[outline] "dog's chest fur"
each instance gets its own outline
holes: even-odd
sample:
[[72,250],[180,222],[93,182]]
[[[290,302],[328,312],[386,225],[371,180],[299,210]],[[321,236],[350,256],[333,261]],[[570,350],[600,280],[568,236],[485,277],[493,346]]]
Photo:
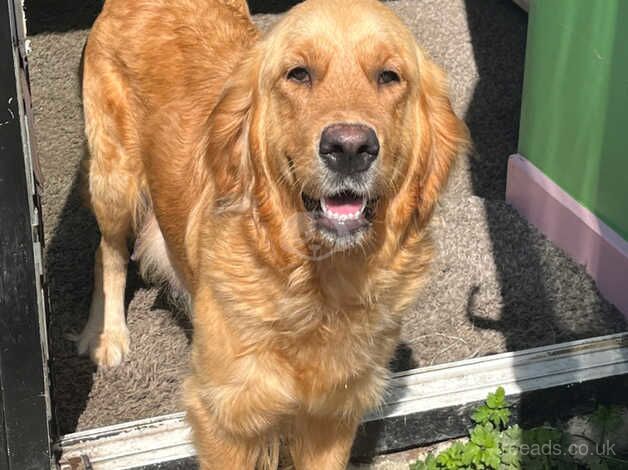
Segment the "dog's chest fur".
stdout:
[[[223,369],[222,377],[210,380],[209,387],[219,386],[222,381],[238,380],[247,369],[247,377],[262,377],[265,384],[259,384],[261,379],[247,379],[257,383],[260,393],[275,393],[289,414],[293,408],[303,408],[315,413],[347,414],[360,413],[376,405],[382,394],[388,374],[387,366],[398,340],[401,313],[412,302],[429,256],[424,242],[400,251],[394,263],[386,267],[371,268],[366,259],[339,257],[316,261],[304,260],[283,270],[270,267],[247,242],[246,237],[230,235],[231,226],[221,225],[215,236],[200,249],[199,290],[195,304],[195,336],[205,350],[210,342],[214,350],[208,356],[215,357],[217,346],[229,352],[229,367]],[[281,383],[281,390],[263,390],[269,381]],[[231,369],[231,377],[225,375],[224,371]],[[221,331],[226,332],[222,338],[217,338]],[[209,363],[207,374],[212,374]]]

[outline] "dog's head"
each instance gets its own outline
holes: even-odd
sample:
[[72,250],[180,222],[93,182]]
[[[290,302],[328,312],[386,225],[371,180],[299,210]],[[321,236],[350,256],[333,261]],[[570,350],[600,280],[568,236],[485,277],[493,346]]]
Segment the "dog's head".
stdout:
[[349,250],[375,239],[377,230],[401,229],[413,220],[423,224],[428,219],[456,155],[467,143],[467,129],[451,110],[443,73],[421,51],[411,33],[391,11],[377,0],[309,0],[292,9],[269,34],[254,47],[234,73],[217,108],[214,129],[219,138],[231,141],[234,166],[232,186],[242,186],[247,181],[255,181],[253,192],[263,213],[279,222],[299,213],[306,213],[309,229],[301,232],[336,250]]

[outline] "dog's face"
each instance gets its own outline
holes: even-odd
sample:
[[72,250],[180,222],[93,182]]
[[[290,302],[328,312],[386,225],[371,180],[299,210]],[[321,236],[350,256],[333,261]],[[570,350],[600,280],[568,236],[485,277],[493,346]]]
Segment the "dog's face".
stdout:
[[252,164],[260,165],[265,182],[284,200],[280,205],[292,211],[308,213],[309,234],[334,249],[349,249],[368,242],[373,236],[377,221],[402,217],[408,219],[417,208],[428,216],[453,159],[466,138],[466,129],[451,111],[440,71],[423,56],[410,32],[389,9],[376,0],[309,0],[294,8],[261,43],[254,72],[252,109],[249,133]]

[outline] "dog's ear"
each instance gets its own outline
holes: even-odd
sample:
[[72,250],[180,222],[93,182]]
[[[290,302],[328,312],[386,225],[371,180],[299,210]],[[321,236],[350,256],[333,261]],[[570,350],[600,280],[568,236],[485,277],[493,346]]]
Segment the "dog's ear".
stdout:
[[208,119],[207,148],[207,159],[216,181],[217,199],[233,199],[244,195],[248,189],[245,185],[252,181],[252,174],[248,135],[254,103],[257,93],[259,61],[256,46],[245,54],[228,79],[218,100]]
[[418,193],[418,205],[419,219],[422,224],[428,221],[441,191],[445,185],[456,156],[467,150],[470,144],[468,130],[464,122],[457,117],[452,108],[449,98],[445,73],[434,63],[417,47],[419,70],[418,111],[419,140]]

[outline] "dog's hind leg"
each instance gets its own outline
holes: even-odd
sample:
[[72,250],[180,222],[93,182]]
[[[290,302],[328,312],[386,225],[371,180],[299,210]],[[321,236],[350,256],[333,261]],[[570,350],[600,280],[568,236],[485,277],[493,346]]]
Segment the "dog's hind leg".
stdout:
[[115,366],[121,363],[129,348],[129,334],[126,324],[124,308],[124,297],[129,255],[127,241],[133,230],[141,198],[142,166],[140,158],[129,153],[126,149],[133,148],[129,140],[133,127],[129,101],[122,82],[109,70],[90,74],[87,59],[84,80],[84,99],[85,121],[90,154],[87,161],[89,202],[97,220],[101,235],[100,243],[95,256],[94,285],[88,321],[78,339],[78,350],[80,354],[89,353],[94,363],[100,366]]

